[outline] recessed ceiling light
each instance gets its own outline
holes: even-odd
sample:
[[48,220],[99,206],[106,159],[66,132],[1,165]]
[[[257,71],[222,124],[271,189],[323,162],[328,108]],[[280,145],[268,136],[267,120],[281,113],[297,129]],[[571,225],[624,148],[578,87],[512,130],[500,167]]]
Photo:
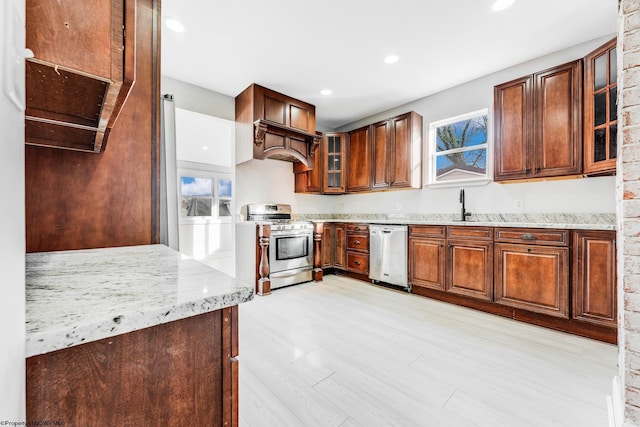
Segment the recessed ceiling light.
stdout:
[[208,146],[203,146],[202,149],[204,150],[208,150]]
[[332,94],[332,90],[328,89],[324,89],[320,91],[321,95],[326,96],[327,96]]
[[384,60],[385,63],[390,64],[396,63],[399,59],[400,58],[396,55],[388,55]]
[[514,4],[515,0],[496,0],[491,8],[495,11],[500,11],[504,10],[508,8]]
[[177,20],[173,18],[166,18],[165,21],[165,25],[171,30],[177,32],[182,32],[186,29],[185,28],[183,24]]

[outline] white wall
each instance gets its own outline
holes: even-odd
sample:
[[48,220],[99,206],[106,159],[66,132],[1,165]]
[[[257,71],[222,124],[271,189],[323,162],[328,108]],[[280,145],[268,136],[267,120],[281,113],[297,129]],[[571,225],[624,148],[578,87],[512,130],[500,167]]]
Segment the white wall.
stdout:
[[[0,5],[0,78],[2,76],[0,96],[0,127],[2,131],[2,140],[0,156],[0,199],[5,200],[5,208],[0,211],[0,283],[2,287],[2,296],[0,304],[0,317],[2,350],[0,356],[0,421],[19,421],[25,419],[25,281],[24,258],[25,254],[24,162],[24,113],[11,102],[5,93],[14,91],[23,102],[20,92],[24,90],[24,65],[20,64],[14,69],[16,78],[15,82],[5,80],[9,74],[9,65],[15,63],[15,58],[8,57],[12,52],[24,52],[24,0],[4,0]],[[8,37],[12,21],[17,25],[20,34],[16,38]]]
[[166,76],[161,76],[161,92],[164,94],[173,94],[176,107],[229,120],[235,120],[235,102],[234,98],[177,80]]

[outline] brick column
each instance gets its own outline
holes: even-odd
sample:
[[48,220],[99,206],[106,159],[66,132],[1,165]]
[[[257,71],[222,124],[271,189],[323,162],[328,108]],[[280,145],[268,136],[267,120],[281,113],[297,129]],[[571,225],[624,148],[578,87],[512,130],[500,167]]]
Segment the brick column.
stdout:
[[640,0],[619,0],[618,38],[617,50],[618,58],[618,154],[616,191],[617,205],[618,240],[618,322],[619,376],[614,383],[612,412],[617,426],[640,426]]

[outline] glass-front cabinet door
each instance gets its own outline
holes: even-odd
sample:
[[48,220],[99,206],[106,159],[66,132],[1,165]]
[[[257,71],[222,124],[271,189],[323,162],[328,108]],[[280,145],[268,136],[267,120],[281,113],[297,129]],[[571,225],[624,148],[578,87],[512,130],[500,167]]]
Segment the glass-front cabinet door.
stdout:
[[342,133],[326,133],[324,136],[324,162],[325,166],[324,171],[324,184],[323,193],[344,193],[345,189],[345,179],[346,177],[344,169],[345,165],[344,157],[346,142],[346,134]]
[[583,173],[588,174],[614,174],[616,169],[617,145],[617,65],[616,40],[615,38],[585,57],[584,142],[584,158]]

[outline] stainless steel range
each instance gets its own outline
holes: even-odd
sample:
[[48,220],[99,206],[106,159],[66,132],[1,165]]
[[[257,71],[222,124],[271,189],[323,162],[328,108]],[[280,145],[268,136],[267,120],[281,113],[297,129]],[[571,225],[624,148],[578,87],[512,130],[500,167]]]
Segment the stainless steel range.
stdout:
[[249,204],[246,208],[246,216],[248,221],[254,221],[259,224],[270,224],[270,230],[268,257],[270,288],[275,289],[312,280],[313,258],[313,224],[306,221],[292,221],[291,216],[291,206],[283,204]]

